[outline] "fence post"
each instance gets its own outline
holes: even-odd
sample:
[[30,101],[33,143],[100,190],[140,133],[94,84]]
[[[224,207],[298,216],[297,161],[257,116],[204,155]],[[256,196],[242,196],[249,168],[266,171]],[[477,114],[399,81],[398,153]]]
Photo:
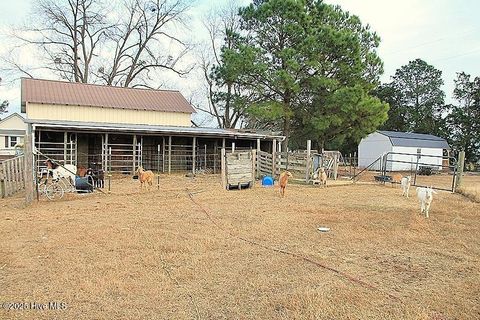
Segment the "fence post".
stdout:
[[6,197],[5,190],[5,181],[3,177],[3,176],[4,175],[0,176],[0,198],[4,198]]
[[195,174],[196,168],[196,138],[194,135],[192,143],[193,144],[192,149],[192,173]]
[[456,181],[455,189],[460,186],[461,186],[463,178],[464,165],[465,159],[465,151],[460,151],[459,156],[458,162],[457,166],[458,166]]
[[309,183],[310,177],[310,169],[311,145],[311,140],[307,140],[307,150],[306,167],[306,175],[305,177],[306,183]]
[[8,178],[7,162],[3,162],[2,164],[1,162],[2,167],[3,177],[3,187],[4,197],[6,197],[9,195],[8,190]]
[[[260,156],[261,147],[261,143],[260,139],[257,139],[256,148],[256,157],[261,157]],[[260,176],[260,171],[258,158],[256,160],[256,178],[259,178]]]
[[[25,189],[25,201],[27,205],[33,202],[35,189],[34,186],[33,158],[32,137],[30,133],[25,136],[24,141],[24,152],[25,162],[24,160],[25,167],[24,171]],[[29,133],[32,130],[29,128]]]
[[275,139],[273,139],[272,144],[272,176],[275,177],[276,175],[276,156],[277,140]]
[[256,151],[254,148],[252,151],[251,149],[252,155],[252,187],[256,186],[255,185],[256,172],[257,164]]

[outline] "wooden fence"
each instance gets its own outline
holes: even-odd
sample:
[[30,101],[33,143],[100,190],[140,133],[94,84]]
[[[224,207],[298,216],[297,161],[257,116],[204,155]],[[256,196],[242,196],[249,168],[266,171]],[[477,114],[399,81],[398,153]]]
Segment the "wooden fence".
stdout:
[[270,153],[257,150],[257,155],[256,174],[257,178],[266,175],[278,176],[281,171],[287,170],[291,172],[294,178],[309,181],[313,178],[314,169],[318,167],[324,167],[329,179],[337,180],[337,175],[348,177],[352,177],[352,165],[347,166],[346,162],[339,151],[324,151],[320,153],[308,149],[294,152],[276,152]]
[[10,196],[21,190],[25,188],[25,177],[24,173],[25,167],[25,159],[23,155],[14,158],[3,161],[0,165],[0,197],[2,198]]
[[[272,175],[276,176],[280,174],[281,171],[286,170],[290,171],[295,177],[300,178],[304,178],[307,170],[307,153],[303,152],[298,152],[294,153],[290,152],[278,152],[274,154],[262,151],[257,151],[257,177],[265,175]],[[310,160],[309,164],[313,163]]]

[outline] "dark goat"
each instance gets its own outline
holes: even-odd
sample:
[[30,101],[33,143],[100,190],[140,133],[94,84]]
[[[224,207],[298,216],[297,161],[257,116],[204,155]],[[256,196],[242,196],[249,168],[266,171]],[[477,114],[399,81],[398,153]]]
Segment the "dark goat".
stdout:
[[95,171],[91,168],[88,168],[86,172],[86,175],[92,177],[93,181],[93,185],[97,188],[103,188],[104,186],[104,171],[102,170]]

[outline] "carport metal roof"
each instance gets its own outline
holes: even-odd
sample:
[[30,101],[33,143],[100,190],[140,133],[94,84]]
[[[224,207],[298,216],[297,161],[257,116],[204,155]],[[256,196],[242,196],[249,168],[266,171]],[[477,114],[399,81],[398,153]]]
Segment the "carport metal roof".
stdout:
[[65,129],[86,131],[101,132],[134,133],[142,133],[181,136],[190,136],[215,137],[237,139],[235,138],[252,139],[267,139],[271,140],[276,139],[282,142],[286,137],[278,135],[256,132],[246,132],[238,130],[230,129],[195,127],[167,126],[155,125],[130,124],[110,123],[88,122],[49,120],[42,120],[28,119],[24,122],[32,124],[35,128]]

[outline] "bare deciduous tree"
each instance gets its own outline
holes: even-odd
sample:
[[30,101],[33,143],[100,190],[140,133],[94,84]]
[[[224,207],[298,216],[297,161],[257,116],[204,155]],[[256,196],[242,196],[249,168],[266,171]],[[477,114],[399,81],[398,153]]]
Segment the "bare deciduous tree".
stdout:
[[201,50],[198,58],[199,62],[199,67],[203,76],[207,98],[207,107],[195,105],[196,109],[213,117],[220,128],[234,128],[243,126],[243,118],[245,114],[244,104],[241,100],[246,98],[244,89],[238,84],[233,81],[225,82],[218,82],[215,73],[215,68],[222,64],[221,49],[223,46],[232,49],[235,44],[235,35],[241,26],[238,17],[238,7],[233,1],[230,4],[211,13],[205,18],[203,24],[209,35],[208,44],[205,44],[205,50]]
[[[126,6],[126,19],[122,19],[114,28],[110,38],[115,44],[114,58],[108,62],[108,67],[99,70],[98,76],[110,85],[135,86],[148,86],[145,79],[149,79],[149,73],[155,69],[167,69],[179,75],[184,75],[190,71],[192,67],[181,68],[177,67],[178,63],[191,48],[174,33],[171,27],[183,23],[183,15],[188,7],[180,0],[171,3],[164,0],[148,1],[137,0]],[[175,55],[164,48],[167,42],[174,43],[181,48]]]
[[[66,80],[85,83],[94,82],[128,87],[137,86],[150,86],[151,72],[159,69],[172,71],[180,75],[187,73],[192,67],[178,67],[180,61],[190,48],[175,34],[176,28],[183,24],[183,16],[188,7],[182,0],[127,0],[116,6],[104,1],[90,0],[41,0],[35,13],[36,21],[13,35],[28,45],[33,45],[39,49],[44,60],[42,67],[53,72]],[[18,71],[31,76],[29,69],[19,64],[14,59],[10,59],[10,65]],[[171,43],[175,41],[174,50],[170,50]]]

